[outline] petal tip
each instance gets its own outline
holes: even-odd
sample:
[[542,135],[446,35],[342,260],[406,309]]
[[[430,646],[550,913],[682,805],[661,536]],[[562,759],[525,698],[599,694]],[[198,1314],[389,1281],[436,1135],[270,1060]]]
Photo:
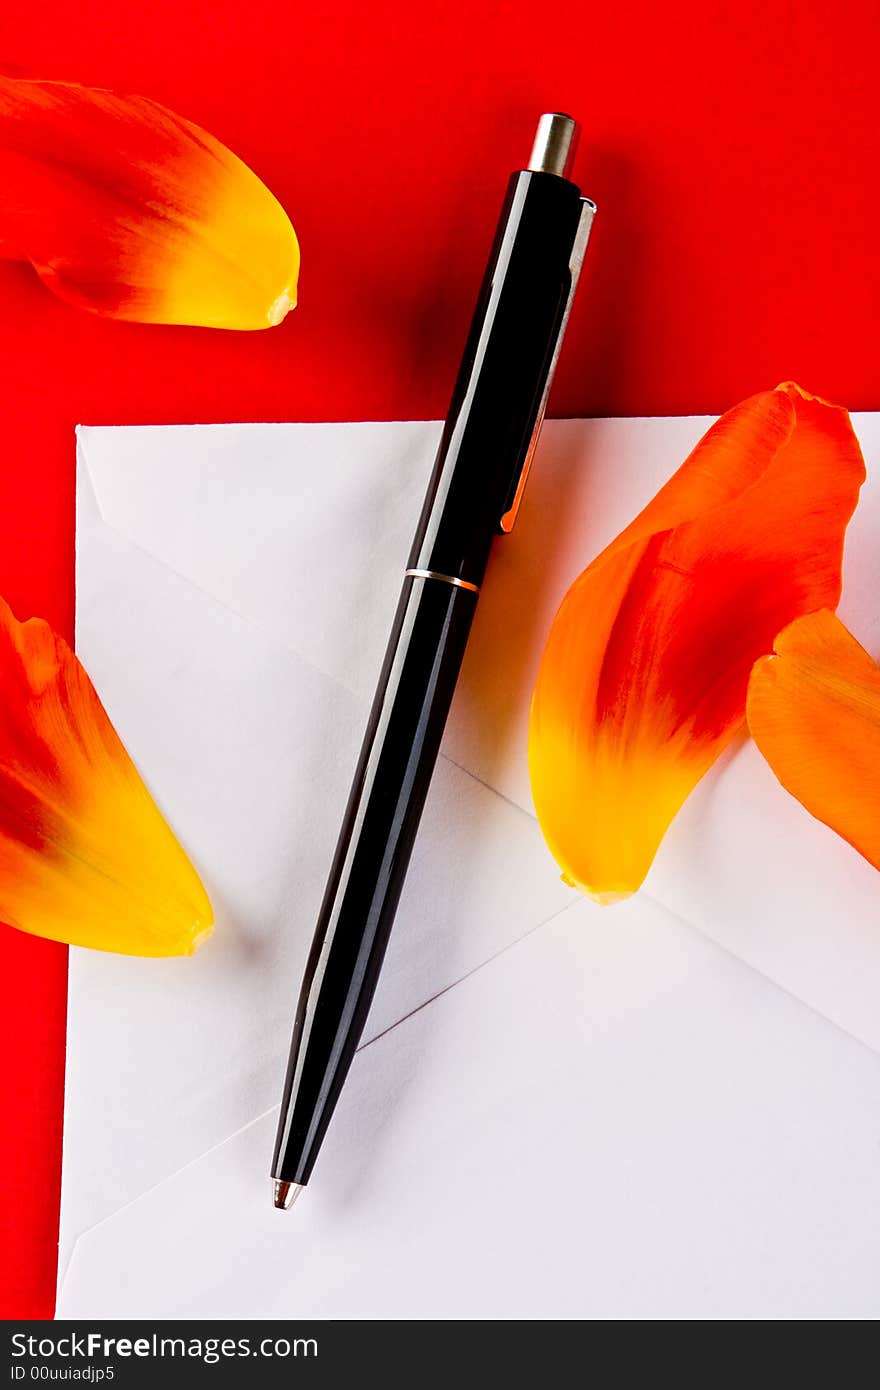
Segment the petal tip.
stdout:
[[777,385],[774,389],[787,395],[792,396],[797,396],[805,400],[820,400],[814,394],[808,391],[793,380],[785,380]]
[[628,899],[634,895],[635,889],[631,888],[610,888],[604,889],[594,888],[580,882],[569,871],[563,871],[560,876],[563,883],[575,889],[583,895],[601,907],[606,907]]
[[291,310],[296,307],[297,300],[295,290],[285,290],[271,305],[267,313],[267,320],[268,326],[273,327],[279,325]]
[[634,896],[634,890],[628,889],[590,890],[584,889],[585,895],[593,902],[603,909],[627,900]]
[[787,380],[780,383],[774,388],[776,393],[785,394],[795,406],[798,400],[839,412],[848,417],[848,412],[846,408],[827,398],[812,392],[803,387],[798,383],[792,380]]
[[214,926],[212,920],[195,931],[186,954],[189,955],[194,955],[214,933]]

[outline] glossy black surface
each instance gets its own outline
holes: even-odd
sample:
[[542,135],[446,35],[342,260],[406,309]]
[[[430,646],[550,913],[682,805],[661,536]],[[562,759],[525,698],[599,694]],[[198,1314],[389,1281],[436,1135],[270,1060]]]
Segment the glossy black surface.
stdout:
[[531,439],[571,285],[570,260],[582,207],[579,188],[569,181],[550,174],[521,172],[510,179],[499,227],[475,311],[419,527],[408,564],[481,584],[492,540],[514,496]]
[[[273,1177],[302,1184],[307,1181],[366,1021],[462,661],[478,594],[437,579],[406,579],[305,973],[296,1017],[273,1167]],[[550,174],[526,172],[512,176],[408,566],[481,584],[492,540],[515,496],[537,420],[571,286],[570,262],[581,213],[580,192],[574,184]]]
[[476,593],[435,580],[406,579],[306,970],[296,1018],[272,1175],[299,1183],[306,1183],[367,1017],[440,744],[476,604]]

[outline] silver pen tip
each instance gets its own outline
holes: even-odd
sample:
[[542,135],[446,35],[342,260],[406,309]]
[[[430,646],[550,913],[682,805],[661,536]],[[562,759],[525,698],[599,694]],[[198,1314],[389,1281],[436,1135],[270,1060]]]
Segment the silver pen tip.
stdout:
[[274,1193],[274,1208],[286,1210],[291,1207],[302,1190],[304,1185],[277,1179],[273,1179]]

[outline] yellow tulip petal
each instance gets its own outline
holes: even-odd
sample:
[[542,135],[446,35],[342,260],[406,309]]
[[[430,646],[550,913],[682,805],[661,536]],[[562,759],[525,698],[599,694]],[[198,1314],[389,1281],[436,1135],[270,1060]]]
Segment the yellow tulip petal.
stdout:
[[31,934],[78,945],[145,956],[190,955],[211,934],[213,918],[210,902],[196,873],[152,799],[114,729],[84,669],[65,642],[41,620],[18,623],[6,604],[0,599],[0,920]]
[[641,885],[666,829],[690,791],[743,725],[748,677],[755,659],[771,651],[775,636],[794,616],[838,603],[843,537],[864,477],[864,464],[846,412],[810,396],[791,383],[749,399],[719,419],[668,484],[571,587],[554,621],[538,673],[531,714],[529,756],[533,794],[539,821],[565,878],[602,902],[628,896]]
[[880,668],[832,612],[822,611],[797,619],[780,634],[774,645],[775,654],[756,662],[748,687],[747,718],[751,735],[783,786],[817,818],[835,830],[876,867],[880,869]]
[[277,324],[295,304],[300,250],[286,211],[254,173],[215,137],[152,100],[78,85],[0,77],[0,256],[30,261],[49,288],[65,300],[99,314],[127,320],[256,330]]

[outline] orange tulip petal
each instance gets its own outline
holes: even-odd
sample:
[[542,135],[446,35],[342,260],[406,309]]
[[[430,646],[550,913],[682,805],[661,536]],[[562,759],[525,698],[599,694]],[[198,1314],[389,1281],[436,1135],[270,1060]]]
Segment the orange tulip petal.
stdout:
[[838,603],[843,536],[865,474],[862,457],[847,414],[789,384],[750,398],[720,418],[665,487],[623,533],[594,561],[569,590],[553,623],[537,678],[531,713],[529,763],[538,820],[565,878],[602,902],[628,896],[642,883],[668,825],[693,787],[742,726],[749,673],[756,658],[771,651],[775,635],[796,616]]
[[68,943],[147,956],[188,955],[211,933],[213,915],[202,884],[154,803],[116,733],[84,669],[66,644],[41,620],[19,623],[0,599],[0,919],[26,932]]
[[69,302],[102,315],[138,321],[245,329],[265,328],[279,322],[296,301],[299,250],[293,228],[280,204],[250,169],[210,134],[151,100],[78,85],[0,77],[0,256],[30,261],[49,288]]
[[876,867],[880,869],[880,668],[832,612],[822,611],[797,619],[781,633],[774,644],[775,655],[763,658],[754,666],[748,687],[747,718],[751,735],[783,786],[817,818],[835,830]]

